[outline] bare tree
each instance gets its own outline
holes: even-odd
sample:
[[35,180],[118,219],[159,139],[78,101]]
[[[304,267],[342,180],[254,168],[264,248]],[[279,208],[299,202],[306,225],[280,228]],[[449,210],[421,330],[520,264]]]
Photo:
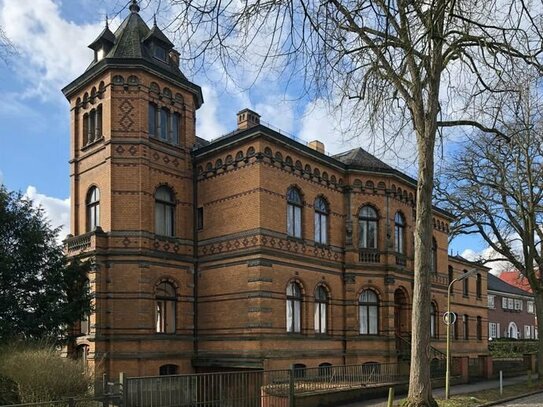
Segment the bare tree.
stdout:
[[474,117],[471,113],[473,103],[482,104],[490,93],[510,91],[506,85],[516,72],[528,67],[540,68],[539,52],[543,41],[538,23],[540,3],[517,0],[494,0],[482,2],[475,0],[304,0],[246,0],[241,2],[230,0],[173,0],[162,2],[155,0],[154,6],[173,17],[169,26],[185,46],[181,55],[205,68],[209,64],[222,64],[229,75],[256,66],[256,75],[266,75],[271,67],[287,76],[289,83],[304,83],[303,92],[310,96],[326,97],[339,105],[349,104],[354,128],[380,129],[391,137],[415,137],[417,146],[418,181],[416,201],[415,250],[411,361],[408,406],[435,406],[431,391],[429,353],[430,287],[432,219],[432,197],[434,178],[434,153],[436,138],[442,129],[458,126],[469,126],[504,137],[487,115]]
[[2,60],[6,61],[17,52],[14,46],[7,36],[5,32],[1,26],[0,27],[0,60]]
[[[458,219],[453,226],[453,235],[480,235],[496,254],[489,261],[507,261],[527,278],[535,296],[537,320],[543,322],[543,253],[542,249],[543,231],[543,100],[539,92],[541,81],[534,81],[531,87],[521,89],[518,98],[501,99],[502,111],[495,121],[509,137],[509,143],[497,141],[491,136],[482,134],[472,139],[458,152],[448,166],[436,189],[444,205],[456,214]],[[543,373],[543,324],[538,323],[539,340],[538,371]]]

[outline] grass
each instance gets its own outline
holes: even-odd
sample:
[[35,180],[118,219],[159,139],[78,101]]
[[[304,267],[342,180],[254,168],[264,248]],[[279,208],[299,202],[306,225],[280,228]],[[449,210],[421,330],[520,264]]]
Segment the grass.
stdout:
[[[530,386],[526,383],[507,386],[503,387],[503,394],[500,395],[499,388],[484,390],[466,394],[452,395],[449,400],[439,399],[441,398],[435,399],[438,403],[439,407],[475,407],[486,403],[521,395],[538,390],[543,390],[543,383],[534,384]],[[401,406],[404,400],[400,400],[396,405]]]

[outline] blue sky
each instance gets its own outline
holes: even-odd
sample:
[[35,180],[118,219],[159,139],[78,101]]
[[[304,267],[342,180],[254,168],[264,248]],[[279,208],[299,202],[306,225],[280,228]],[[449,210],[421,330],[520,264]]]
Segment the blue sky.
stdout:
[[[59,90],[82,73],[91,60],[92,52],[87,46],[103,28],[106,14],[114,17],[110,24],[114,30],[127,13],[124,7],[129,0],[0,0],[0,23],[18,50],[18,54],[6,63],[0,62],[0,179],[10,190],[20,190],[44,207],[55,226],[64,226],[63,234],[68,233],[69,215],[69,105]],[[265,80],[273,76],[265,76],[247,91],[226,84],[220,67],[212,67],[204,73],[184,72],[188,77],[203,88],[205,103],[198,113],[197,135],[211,140],[235,128],[235,113],[246,107],[252,108],[261,114],[263,120],[306,141],[319,139],[324,142],[328,151],[333,153],[360,146],[375,154],[397,168],[406,168],[412,175],[414,170],[412,146],[395,152],[387,151],[374,140],[370,142],[364,135],[338,136],[337,121],[322,100],[299,99],[292,88],[286,89],[280,80]],[[462,254],[467,248],[479,253],[486,248],[477,238],[465,238],[455,240],[449,249]],[[140,14],[150,25],[154,10],[145,7]],[[166,17],[158,14],[159,22]]]

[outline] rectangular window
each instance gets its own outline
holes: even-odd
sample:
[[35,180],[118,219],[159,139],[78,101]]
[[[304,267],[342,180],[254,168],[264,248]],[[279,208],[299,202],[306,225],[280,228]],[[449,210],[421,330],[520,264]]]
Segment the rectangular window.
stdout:
[[500,338],[501,336],[500,327],[500,323],[498,323],[496,324],[497,338]]
[[514,308],[514,299],[510,298],[508,298],[507,301],[508,301],[507,306],[507,308],[513,310]]
[[525,325],[524,328],[524,339],[531,339],[531,332],[530,327],[529,325]]
[[508,299],[504,297],[502,297],[502,309],[508,309]]
[[495,307],[495,296],[493,295],[488,295],[488,308],[490,309],[494,309]]
[[518,311],[522,311],[523,307],[522,300],[514,300],[514,309]]
[[534,302],[532,301],[527,301],[527,312],[530,313],[534,313]]
[[163,61],[166,61],[167,56],[166,51],[166,49],[157,45],[155,45],[154,48],[154,57]]
[[492,339],[499,337],[497,335],[497,325],[498,324],[490,322],[492,323],[489,323],[489,338],[493,338]]
[[197,210],[197,229],[199,230],[203,229],[204,225],[204,214],[203,207],[199,207]]

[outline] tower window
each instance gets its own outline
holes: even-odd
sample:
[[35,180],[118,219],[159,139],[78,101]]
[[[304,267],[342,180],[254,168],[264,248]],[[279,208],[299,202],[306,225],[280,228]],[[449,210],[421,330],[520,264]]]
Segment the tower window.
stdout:
[[287,324],[286,328],[287,332],[294,333],[301,333],[301,304],[302,298],[301,289],[298,283],[292,282],[288,285],[286,293],[287,297],[286,308],[286,320]]
[[167,53],[165,48],[155,45],[154,50],[154,57],[158,59],[163,61],[167,61]]
[[405,223],[403,215],[398,211],[395,216],[395,238],[394,242],[395,246],[395,251],[400,254],[405,254],[404,235],[405,237]]
[[316,289],[315,294],[314,324],[314,329],[316,333],[325,334],[327,331],[327,310],[328,296],[326,291],[323,286],[319,285]]
[[148,134],[152,137],[158,138],[162,141],[176,145],[180,145],[181,115],[178,113],[173,113],[165,108],[159,108],[155,103],[149,103],[148,108]]
[[292,187],[287,190],[287,234],[292,237],[301,238],[302,236],[301,227],[301,222],[302,202],[300,194],[297,188]]
[[99,221],[100,209],[99,201],[100,197],[99,189],[94,186],[89,189],[87,194],[86,205],[86,212],[87,232],[95,230],[100,223]]
[[360,234],[359,243],[359,247],[366,249],[377,249],[377,243],[378,217],[376,212],[371,206],[365,206],[360,210],[359,217]]
[[170,282],[163,281],[157,286],[156,293],[156,332],[161,333],[175,333],[176,307],[176,295],[175,288]]
[[315,242],[322,244],[328,244],[327,230],[328,232],[328,207],[326,203],[322,197],[318,197],[315,201],[315,212],[314,216],[315,232]]
[[174,225],[175,203],[173,193],[169,187],[162,186],[157,189],[155,196],[155,233],[159,235],[168,236],[174,236]]
[[360,330],[360,334],[367,335],[378,335],[378,327],[379,311],[378,313],[379,303],[377,295],[373,290],[366,289],[359,295],[359,308]]

